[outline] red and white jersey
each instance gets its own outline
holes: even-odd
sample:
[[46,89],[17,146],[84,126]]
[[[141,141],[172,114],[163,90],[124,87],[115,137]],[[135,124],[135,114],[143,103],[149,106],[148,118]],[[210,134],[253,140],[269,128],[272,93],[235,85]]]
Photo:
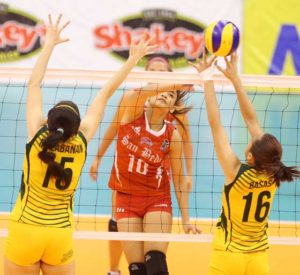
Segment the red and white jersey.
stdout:
[[109,183],[109,187],[122,193],[133,194],[141,196],[152,196],[165,194],[170,191],[170,178],[169,169],[165,167],[169,160],[170,145],[174,127],[172,123],[166,122],[160,131],[155,131],[151,130],[144,112],[142,116],[130,123],[124,125],[120,125],[117,142],[117,146],[115,154],[114,162]]
[[173,114],[169,112],[167,115],[165,120],[168,122],[172,122],[176,119],[175,118]]

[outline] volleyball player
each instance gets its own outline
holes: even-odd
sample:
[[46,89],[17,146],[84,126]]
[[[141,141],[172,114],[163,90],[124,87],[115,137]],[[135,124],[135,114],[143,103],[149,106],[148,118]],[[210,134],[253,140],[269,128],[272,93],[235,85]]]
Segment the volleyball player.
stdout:
[[32,72],[28,85],[26,112],[28,139],[24,160],[21,184],[19,195],[13,211],[11,215],[8,236],[6,243],[5,253],[4,274],[11,275],[40,274],[41,269],[44,275],[59,274],[75,274],[72,238],[72,214],[74,195],[86,157],[86,145],[92,138],[101,120],[104,108],[109,98],[122,82],[130,71],[145,54],[153,53],[154,46],[150,46],[150,41],[143,40],[136,45],[132,45],[128,59],[119,71],[105,85],[97,94],[87,111],[85,117],[81,120],[78,108],[75,103],[68,101],[62,101],[56,104],[48,113],[47,121],[44,117],[42,110],[42,96],[41,85],[49,59],[55,46],[68,40],[61,38],[60,34],[69,22],[61,25],[61,14],[57,20],[56,24],[52,24],[51,16],[46,31],[45,43]]
[[[182,148],[182,139],[172,123],[166,121],[166,117],[171,113],[176,117],[178,113],[186,113],[190,108],[183,108],[183,102],[186,92],[182,91],[182,85],[177,86],[169,85],[154,85],[155,89],[149,88],[150,84],[138,90],[126,92],[121,101],[118,114],[119,122],[117,143],[113,168],[109,182],[109,187],[116,191],[116,216],[119,232],[171,233],[172,224],[172,208],[171,204],[169,162],[171,164],[172,176],[177,200],[181,211],[183,228],[185,233],[191,232],[195,234],[201,231],[189,222],[188,200],[190,186],[183,175]],[[167,242],[147,242],[123,241],[123,247],[129,266],[130,275],[140,275],[169,274],[166,260]]]
[[[268,254],[267,250],[269,246],[267,232],[269,215],[276,190],[283,181],[291,181],[300,176],[300,172],[294,167],[287,167],[282,162],[282,146],[275,136],[264,132],[260,125],[256,114],[251,102],[242,86],[237,69],[237,56],[234,52],[229,59],[225,57],[226,68],[217,67],[232,83],[236,92],[242,115],[252,138],[247,146],[245,151],[246,163],[242,163],[233,151],[224,128],[221,123],[220,114],[214,88],[214,84],[209,75],[205,77],[204,87],[207,112],[218,160],[224,173],[225,181],[222,196],[222,212],[217,224],[213,245],[213,252],[209,268],[209,274],[256,275],[269,274]],[[197,69],[203,67],[200,61],[198,65],[194,65]]]
[[[182,139],[186,166],[186,172],[189,188],[191,188],[192,182],[192,146],[188,121],[186,113],[177,115],[177,121],[175,118],[170,112],[166,118],[170,122],[175,120],[177,128]],[[101,160],[107,149],[116,136],[118,132],[120,116],[121,116],[122,107],[119,106],[112,123],[110,125],[106,131],[94,160],[90,168],[90,175],[93,180],[97,180],[98,167],[99,167]],[[110,270],[107,275],[120,275],[119,264],[122,253],[122,246],[120,241],[109,241]],[[168,60],[162,56],[155,55],[149,58],[146,65],[146,71],[172,72],[172,69]],[[116,191],[113,190],[112,195],[112,218],[109,220],[108,227],[109,232],[117,232],[118,230],[117,223],[115,217],[115,212],[116,210],[115,205]],[[155,90],[159,89],[157,85],[149,85],[149,90],[152,86]]]

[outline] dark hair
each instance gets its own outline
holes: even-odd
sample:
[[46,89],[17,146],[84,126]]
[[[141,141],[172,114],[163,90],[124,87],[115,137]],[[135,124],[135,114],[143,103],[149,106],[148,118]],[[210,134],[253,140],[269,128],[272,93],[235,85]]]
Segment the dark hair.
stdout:
[[258,171],[265,171],[269,174],[275,177],[276,181],[276,185],[279,186],[281,181],[287,181],[289,182],[296,178],[300,177],[300,171],[294,166],[288,167],[283,164],[281,160],[282,154],[282,147],[279,141],[273,135],[265,133],[260,139],[254,141],[250,149],[254,159],[255,167]]
[[[188,112],[192,109],[192,106],[187,106],[189,107],[184,107],[177,109],[176,108],[172,114],[173,116],[176,120],[181,126],[184,130],[185,132],[186,130],[186,129],[183,123],[179,120],[178,115],[180,115],[184,114]],[[188,91],[176,90],[177,96],[176,100],[174,105],[177,106],[184,106],[185,104],[185,99],[187,95],[189,92]]]
[[81,122],[78,106],[71,101],[61,101],[54,106],[48,113],[48,128],[49,132],[47,136],[42,140],[42,151],[38,155],[40,159],[44,162],[48,164],[48,168],[50,171],[51,176],[56,178],[61,179],[67,184],[68,184],[70,180],[69,176],[64,169],[62,165],[54,161],[55,157],[55,153],[50,150],[59,144],[58,143],[67,141],[70,137],[77,134]]
[[148,69],[152,62],[160,62],[164,63],[167,67],[168,71],[171,72],[173,71],[168,59],[165,56],[161,55],[153,55],[149,57],[147,61],[145,69],[148,70]]

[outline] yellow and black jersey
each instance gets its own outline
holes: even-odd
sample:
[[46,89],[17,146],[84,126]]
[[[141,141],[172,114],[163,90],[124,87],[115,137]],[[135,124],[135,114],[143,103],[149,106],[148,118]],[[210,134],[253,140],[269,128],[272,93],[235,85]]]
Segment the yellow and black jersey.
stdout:
[[38,154],[42,149],[41,143],[48,133],[48,128],[45,126],[39,130],[31,141],[26,144],[26,150],[23,165],[23,170],[20,190],[15,207],[11,215],[11,220],[23,223],[36,225],[56,227],[68,227],[72,226],[72,213],[74,194],[77,187],[80,175],[86,159],[87,148],[87,144],[83,134],[79,132],[76,136],[72,137],[65,142],[59,144],[51,150],[56,154],[55,161],[61,164],[72,179],[68,184],[51,176],[48,169],[48,165],[39,158]]
[[224,186],[222,197],[222,213],[218,221],[214,241],[214,248],[219,250],[235,252],[252,252],[268,249],[268,237],[267,235],[268,219],[277,187],[275,178],[259,172],[255,169],[247,165],[242,164],[235,179],[231,184]]

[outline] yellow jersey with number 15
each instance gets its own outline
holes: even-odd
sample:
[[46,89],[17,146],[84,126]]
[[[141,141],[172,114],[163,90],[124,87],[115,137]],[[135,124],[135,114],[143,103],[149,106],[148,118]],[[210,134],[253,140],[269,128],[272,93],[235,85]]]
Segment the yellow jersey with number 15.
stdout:
[[233,252],[254,252],[264,250],[268,248],[268,238],[267,233],[268,219],[277,187],[275,178],[266,174],[259,172],[252,167],[242,164],[234,181],[230,184],[225,186],[222,195],[222,213],[218,221],[213,243],[214,249]]
[[56,154],[55,161],[62,165],[71,178],[70,183],[66,184],[62,181],[52,177],[48,169],[48,165],[39,158],[38,154],[42,149],[41,143],[48,133],[48,128],[45,126],[39,130],[31,141],[26,144],[26,150],[23,165],[23,170],[20,189],[17,201],[11,215],[11,220],[23,223],[34,225],[54,227],[60,228],[72,226],[73,215],[72,214],[74,194],[77,187],[80,175],[86,159],[87,147],[86,140],[81,132],[67,140],[66,142],[58,144],[52,151]]

